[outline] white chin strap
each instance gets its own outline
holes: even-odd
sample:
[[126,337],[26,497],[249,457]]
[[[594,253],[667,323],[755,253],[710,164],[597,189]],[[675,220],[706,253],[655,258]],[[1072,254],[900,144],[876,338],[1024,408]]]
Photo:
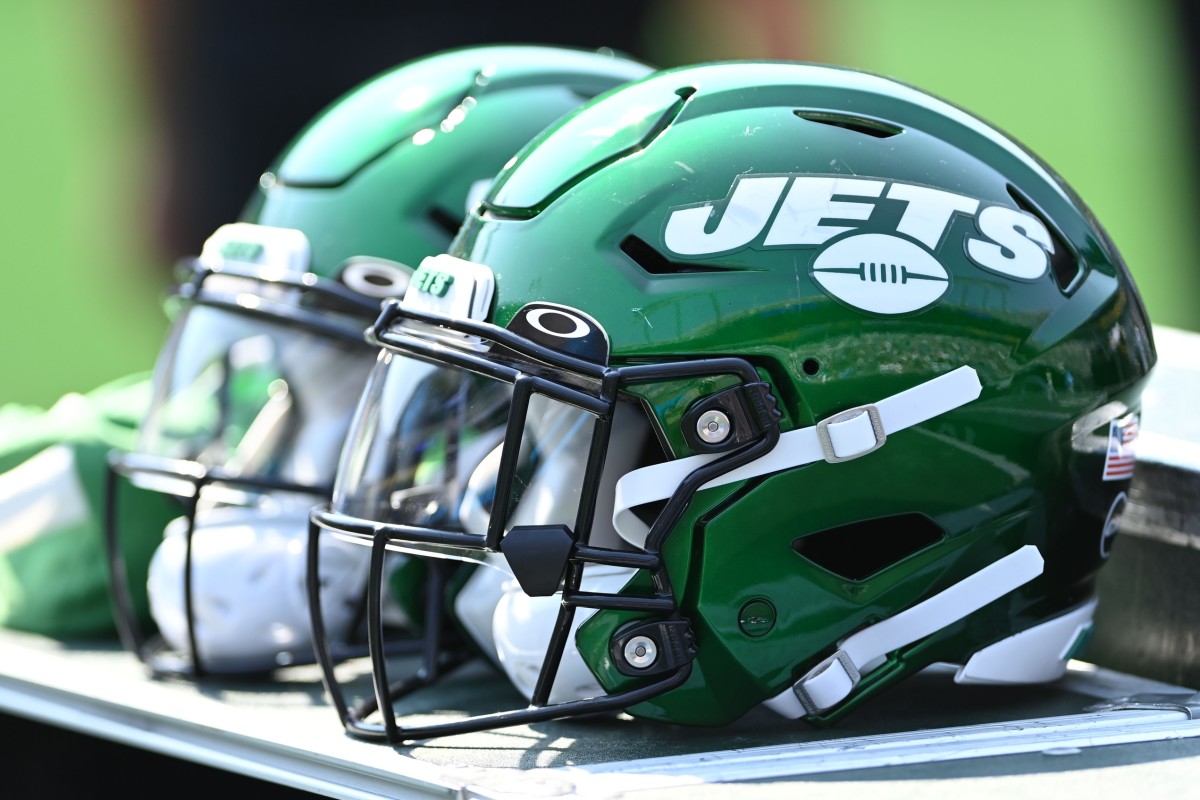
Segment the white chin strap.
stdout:
[[[884,663],[887,655],[939,630],[999,598],[1041,574],[1044,562],[1036,547],[1028,545],[990,565],[936,595],[844,639],[835,654],[821,662],[795,684],[763,704],[785,717],[796,718],[824,713],[848,697],[863,676]],[[889,436],[978,399],[982,389],[976,370],[966,365],[877,402],[840,412],[812,426],[783,433],[773,451],[754,461],[717,477],[702,486],[701,490],[774,473],[821,461],[837,463],[862,457],[883,446]],[[670,498],[688,475],[721,455],[698,455],[641,468],[623,476],[617,483],[613,520],[615,528],[626,541],[643,548],[650,530],[631,510],[638,506]]]
[[[977,398],[982,389],[975,369],[964,366],[878,402],[843,411],[812,426],[783,433],[776,447],[758,459],[715,478],[700,488],[705,489],[740,481],[824,460],[833,463],[855,459],[882,447],[888,436],[959,407]],[[644,547],[650,528],[631,511],[634,507],[670,498],[689,473],[721,456],[717,454],[703,454],[648,466],[625,474],[616,484],[613,523],[622,538],[638,547]]]
[[927,636],[970,614],[1040,575],[1043,570],[1043,560],[1035,545],[1026,545],[933,596],[897,614],[859,631],[840,642],[838,651],[818,664],[790,688],[763,703],[768,707],[788,719],[823,713],[848,697],[863,676],[882,664],[888,654]]

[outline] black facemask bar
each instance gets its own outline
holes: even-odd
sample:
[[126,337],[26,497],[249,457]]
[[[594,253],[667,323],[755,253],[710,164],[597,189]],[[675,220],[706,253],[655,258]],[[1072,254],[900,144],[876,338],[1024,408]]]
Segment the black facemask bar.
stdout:
[[[348,733],[356,738],[393,744],[579,715],[619,711],[682,685],[691,674],[694,649],[683,648],[671,666],[640,686],[613,695],[549,704],[548,699],[569,638],[576,608],[641,612],[676,629],[678,641],[690,642],[689,622],[681,616],[660,550],[702,485],[766,454],[779,442],[778,418],[770,391],[748,360],[726,357],[614,367],[597,364],[552,350],[495,325],[402,308],[398,301],[387,301],[368,339],[397,354],[436,364],[446,364],[512,384],[513,390],[494,503],[486,534],[475,534],[387,523],[354,517],[326,508],[316,508],[311,517],[308,547],[308,596],[316,651],[326,687]],[[393,542],[505,554],[524,589],[527,585],[513,556],[530,548],[510,546],[521,538],[535,543],[545,527],[557,528],[549,535],[571,539],[562,559],[561,606],[528,708],[476,716],[430,725],[403,727],[397,723],[394,702],[439,678],[464,660],[460,653],[444,659],[437,649],[442,626],[427,626],[421,670],[413,677],[392,685],[388,678],[381,612],[384,554]],[[750,404],[760,435],[700,467],[687,476],[656,517],[642,551],[626,551],[587,545],[614,414],[623,388],[641,383],[707,376],[733,376],[756,398]],[[518,526],[504,532],[526,412],[534,392],[590,413],[595,421],[574,530],[559,526]],[[374,700],[351,710],[333,671],[333,655],[324,635],[319,589],[319,535],[323,529],[361,540],[372,547],[367,606],[367,631],[374,676]],[[654,588],[651,597],[582,592],[580,588],[585,563],[647,570]],[[429,590],[427,614],[441,616],[442,592]],[[491,358],[461,336],[488,343],[503,358]],[[400,324],[416,322],[437,331],[424,336]],[[364,720],[377,710],[383,725]]]
[[[279,492],[311,495],[315,503],[329,496],[331,487],[306,485],[266,478],[227,475],[218,469],[206,469],[196,462],[162,458],[145,454],[113,452],[109,454],[104,525],[111,577],[111,590],[119,636],[126,649],[134,653],[156,675],[169,675],[202,678],[210,673],[200,656],[195,635],[192,574],[192,549],[197,505],[202,492],[208,486],[220,485],[256,493]],[[179,499],[187,525],[185,534],[184,603],[189,653],[183,654],[170,647],[160,635],[146,633],[135,612],[119,531],[118,480],[122,476],[128,479],[135,475],[160,477],[175,485],[176,490],[168,492]]]
[[[219,267],[206,266],[194,257],[179,261],[175,269],[180,278],[168,299],[168,304],[173,301],[191,302],[265,316],[275,321],[289,323],[335,338],[362,341],[364,329],[379,314],[381,301],[355,292],[339,282],[310,273],[281,273],[277,270],[225,264]],[[252,293],[261,300],[253,306],[238,301],[238,295],[247,293],[205,287],[216,276],[226,276],[261,285],[266,291]],[[269,298],[270,287],[299,290],[303,299],[300,303],[273,302]]]
[[[155,675],[201,678],[211,674],[200,655],[195,636],[192,575],[192,548],[197,505],[205,487],[222,486],[254,493],[289,493],[312,496],[314,504],[329,498],[332,486],[297,483],[260,476],[237,475],[190,460],[168,458],[150,454],[113,451],[109,453],[105,497],[104,531],[110,571],[110,588],[117,630],[124,647],[135,654]],[[183,259],[176,267],[183,278],[173,291],[174,300],[219,308],[294,326],[334,339],[364,344],[364,328],[379,310],[379,300],[365,297],[332,280],[309,273],[285,274],[261,269],[224,266],[220,268],[206,267],[196,259]],[[138,619],[119,533],[118,480],[138,476],[158,478],[159,491],[178,497],[185,520],[184,607],[190,653],[181,653],[169,646],[160,634],[147,632]],[[261,300],[268,292],[253,293],[260,301],[250,305],[239,299],[254,285],[299,290],[306,302],[299,304]],[[247,289],[239,292],[207,290],[205,284],[216,276],[228,276],[247,281]],[[365,648],[348,646],[335,654],[340,660],[362,654]]]

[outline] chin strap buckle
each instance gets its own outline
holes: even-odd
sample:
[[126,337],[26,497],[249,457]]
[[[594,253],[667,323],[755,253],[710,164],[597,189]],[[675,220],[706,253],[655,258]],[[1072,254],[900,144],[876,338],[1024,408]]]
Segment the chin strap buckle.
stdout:
[[858,458],[879,449],[888,439],[878,407],[873,404],[866,404],[840,412],[816,423],[816,432],[825,460],[830,463],[842,462]]
[[839,650],[815,666],[803,677],[793,685],[792,689],[808,716],[817,715],[832,707],[850,694],[861,679],[861,673],[846,650]]

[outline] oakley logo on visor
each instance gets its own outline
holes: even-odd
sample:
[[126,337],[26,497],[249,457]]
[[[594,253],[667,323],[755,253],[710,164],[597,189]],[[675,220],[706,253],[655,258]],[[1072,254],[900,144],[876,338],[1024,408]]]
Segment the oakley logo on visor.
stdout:
[[545,302],[527,304],[519,310],[507,326],[508,330],[547,348],[595,363],[607,364],[609,355],[609,340],[603,327],[592,317],[577,309]]

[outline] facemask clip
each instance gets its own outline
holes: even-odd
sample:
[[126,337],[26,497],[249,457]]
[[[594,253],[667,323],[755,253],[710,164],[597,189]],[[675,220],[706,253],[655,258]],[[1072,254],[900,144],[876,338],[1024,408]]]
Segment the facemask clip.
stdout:
[[767,383],[760,382],[734,386],[699,399],[684,413],[681,430],[689,446],[695,453],[718,453],[735,449],[756,439],[769,427],[777,426],[781,415]]
[[618,671],[629,677],[647,677],[672,672],[695,658],[697,654],[692,631],[687,620],[676,619],[649,622],[637,621],[622,627],[612,639],[610,645],[610,656]]

